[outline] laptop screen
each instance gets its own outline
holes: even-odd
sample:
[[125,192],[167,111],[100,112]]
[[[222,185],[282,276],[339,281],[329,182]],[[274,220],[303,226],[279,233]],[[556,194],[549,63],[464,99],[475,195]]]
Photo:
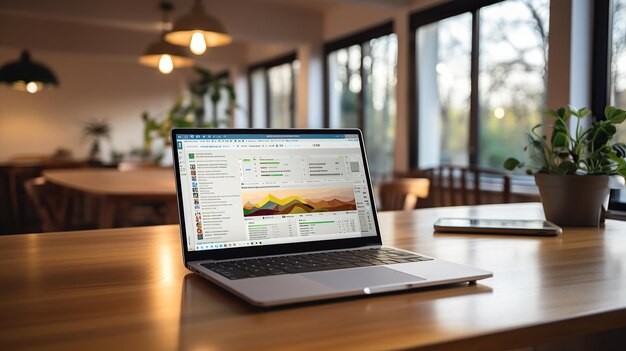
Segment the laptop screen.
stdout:
[[372,204],[358,134],[331,134],[176,134],[182,202],[188,250],[198,251],[290,243],[377,236]]

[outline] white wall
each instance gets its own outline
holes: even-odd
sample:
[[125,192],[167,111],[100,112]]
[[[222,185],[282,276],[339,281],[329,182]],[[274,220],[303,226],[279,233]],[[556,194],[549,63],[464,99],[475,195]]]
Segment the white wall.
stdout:
[[[96,56],[74,55],[33,51],[32,56],[33,60],[44,63],[54,70],[60,82],[59,88],[32,95],[27,93],[15,91],[5,85],[0,86],[0,162],[18,154],[49,154],[57,148],[69,148],[77,158],[85,157],[88,152],[88,143],[82,139],[81,130],[84,121],[96,118],[108,120],[112,128],[112,144],[117,146],[118,151],[127,151],[132,147],[141,147],[143,139],[141,113],[146,110],[153,114],[162,114],[170,108],[184,88],[186,80],[185,72],[176,71],[165,77],[155,69],[144,67],[132,61],[107,59],[100,59]],[[17,59],[20,51],[0,47],[0,64]],[[108,145],[103,145],[104,155],[109,156]]]
[[341,5],[332,9],[325,14],[324,21],[324,30],[323,32],[324,40],[328,41],[343,36],[355,33],[390,20],[398,11],[383,9],[376,7],[360,7],[356,8],[352,6]]

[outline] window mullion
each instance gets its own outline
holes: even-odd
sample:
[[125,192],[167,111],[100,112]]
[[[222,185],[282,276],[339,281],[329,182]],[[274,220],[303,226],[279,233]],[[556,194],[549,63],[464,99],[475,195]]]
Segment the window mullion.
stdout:
[[266,128],[271,128],[271,100],[269,76],[268,71],[269,71],[266,67],[263,71],[264,76],[265,88],[265,99],[266,121]]
[[358,127],[365,133],[364,128],[365,130],[365,73],[363,65],[364,59],[364,47],[365,43],[362,43],[359,45],[360,49],[360,59],[359,72],[361,80],[361,87],[358,98],[358,119],[359,123]]
[[479,13],[480,9],[472,11],[472,33],[471,56],[471,66],[470,77],[471,81],[470,104],[469,149],[469,161],[470,165],[478,165],[479,157],[479,89],[478,79],[479,71],[479,25]]
[[592,97],[591,105],[592,113],[595,118],[603,118],[605,108],[609,103],[609,78],[610,66],[609,68],[610,57],[609,53],[611,45],[611,10],[611,0],[597,0],[595,3],[594,15],[593,44],[592,58],[593,62],[592,87],[591,93]]
[[295,71],[293,62],[290,63],[291,81],[290,106],[289,105],[290,114],[290,127],[292,128],[296,127],[295,105],[296,101],[296,83]]

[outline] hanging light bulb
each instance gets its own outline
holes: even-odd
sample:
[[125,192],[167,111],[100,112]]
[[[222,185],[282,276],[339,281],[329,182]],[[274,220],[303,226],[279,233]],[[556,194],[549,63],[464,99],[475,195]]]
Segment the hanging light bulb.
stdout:
[[197,55],[199,55],[203,54],[206,50],[207,46],[204,37],[203,33],[199,31],[195,31],[197,32],[194,32],[191,38],[190,44],[190,48],[191,52]]
[[193,65],[193,60],[189,57],[184,48],[168,43],[164,39],[166,23],[168,23],[167,13],[173,9],[172,5],[168,2],[163,2],[159,5],[163,13],[163,21],[162,19],[163,30],[161,39],[150,44],[144,53],[139,59],[139,62],[144,65],[158,68],[161,73],[168,74],[172,72],[174,68],[189,67]]
[[8,63],[0,67],[0,83],[4,83],[19,91],[27,92],[33,94],[37,93],[50,86],[58,86],[58,81],[52,71],[44,65],[31,61],[29,51],[23,51],[19,60]]
[[201,0],[194,0],[191,10],[186,14],[178,18],[173,24],[171,31],[165,34],[165,40],[175,45],[186,46],[190,48],[193,53],[198,55],[204,53],[207,47],[215,47],[225,45],[231,43],[233,38],[228,34],[219,20],[211,15],[207,14]]
[[164,74],[168,74],[172,72],[174,67],[173,62],[173,61],[170,55],[166,54],[165,54],[163,55],[162,55],[159,61],[158,67],[160,72]]
[[36,93],[39,91],[40,91],[38,84],[35,82],[32,81],[26,84],[26,91],[32,94]]

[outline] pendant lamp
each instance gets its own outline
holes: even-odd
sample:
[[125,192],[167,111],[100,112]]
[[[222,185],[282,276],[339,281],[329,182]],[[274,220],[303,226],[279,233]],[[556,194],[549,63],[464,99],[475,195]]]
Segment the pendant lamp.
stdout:
[[199,55],[205,52],[207,47],[215,47],[225,45],[232,42],[232,37],[227,33],[219,20],[214,17],[207,14],[201,0],[195,0],[190,12],[176,20],[173,25],[172,30],[165,35],[165,40],[173,44],[183,46],[188,46],[194,54]]
[[165,27],[168,22],[168,12],[174,8],[170,2],[163,2],[159,5],[163,15],[161,39],[150,44],[147,48],[144,53],[139,59],[139,63],[146,66],[158,68],[161,73],[168,74],[172,72],[174,68],[189,67],[193,65],[193,60],[187,54],[183,48],[169,43],[164,40],[165,31]]
[[32,61],[29,51],[25,50],[21,53],[20,60],[9,62],[0,67],[0,83],[4,83],[10,85],[15,90],[28,92],[32,94],[37,93],[46,88],[52,86],[58,86],[59,83],[54,73],[46,66]]

